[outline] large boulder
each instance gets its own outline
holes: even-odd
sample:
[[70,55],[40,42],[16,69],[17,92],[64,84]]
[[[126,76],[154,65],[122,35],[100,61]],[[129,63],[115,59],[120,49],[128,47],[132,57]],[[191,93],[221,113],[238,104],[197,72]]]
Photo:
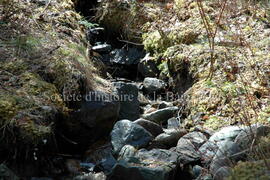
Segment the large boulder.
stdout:
[[150,151],[144,150],[146,149],[141,149],[134,154],[133,152],[130,157],[125,156],[125,160],[119,162],[114,168],[112,172],[108,177],[109,180],[127,180],[125,179],[134,180],[172,180],[176,178],[178,168],[177,163],[178,165],[178,154],[174,152],[167,150],[157,149],[153,149]]
[[119,121],[115,124],[113,129],[111,133],[111,141],[113,149],[112,149],[115,154],[118,154],[124,145],[131,145],[137,148],[140,148],[146,146],[152,139],[153,138],[151,134],[141,126],[128,120],[123,120]]
[[155,137],[164,132],[161,126],[156,123],[152,122],[148,120],[143,119],[139,119],[133,122],[140,125],[148,131]]
[[173,107],[169,107],[155,111],[150,113],[144,114],[142,116],[143,118],[160,124],[160,123],[167,122],[168,119],[174,116],[175,112],[176,113],[178,109],[178,107],[174,106]]
[[76,112],[72,113],[70,121],[66,122],[58,122],[63,126],[59,127],[59,131],[63,130],[64,138],[67,142],[71,150],[72,149],[71,145],[75,146],[76,151],[78,151],[77,147],[78,148],[84,151],[90,145],[97,140],[109,135],[112,129],[114,124],[118,118],[120,106],[119,102],[115,101],[116,95],[106,93],[98,91],[93,91],[86,95],[83,102],[81,103],[81,107]]
[[143,82],[143,85],[146,92],[148,93],[161,92],[163,89],[164,91],[166,87],[166,83],[165,82],[161,80],[156,78],[152,78],[148,77],[149,78],[145,78]]
[[135,120],[139,118],[140,112],[138,96],[138,88],[135,84],[131,83],[120,82],[117,82],[113,83],[113,84],[116,95],[117,93],[119,97],[120,106],[119,119],[124,119]]
[[192,132],[185,135],[181,138],[179,140],[177,144],[176,150],[180,155],[180,163],[183,164],[187,164],[193,162],[199,161],[201,157],[201,155],[199,151],[198,150],[201,146],[203,144],[207,141],[207,137],[203,134],[200,132]]
[[208,141],[201,146],[199,150],[202,155],[203,160],[206,164],[206,162],[211,162],[212,159],[215,155],[219,148],[219,147],[223,147],[223,145],[230,143],[228,142],[233,142],[238,135],[243,129],[242,127],[234,126],[228,126],[215,133],[210,137]]

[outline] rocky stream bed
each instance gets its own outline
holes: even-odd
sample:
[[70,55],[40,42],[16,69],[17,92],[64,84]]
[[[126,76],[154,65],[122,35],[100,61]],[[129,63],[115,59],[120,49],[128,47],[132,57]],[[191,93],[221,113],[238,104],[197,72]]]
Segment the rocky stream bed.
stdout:
[[[48,163],[45,169],[42,165],[38,167],[33,163],[27,164],[23,168],[15,166],[19,173],[26,177],[20,178],[3,163],[0,167],[0,179],[7,180],[27,179],[36,180],[51,180],[55,179],[64,180],[192,180],[224,180],[230,177],[236,164],[241,161],[250,160],[251,147],[259,138],[267,136],[270,132],[270,127],[262,124],[250,124],[250,126],[238,125],[227,126],[215,131],[206,128],[198,123],[189,128],[186,115],[183,109],[187,105],[185,92],[193,85],[193,79],[184,71],[185,81],[177,84],[183,88],[175,90],[174,79],[163,75],[157,63],[141,44],[134,43],[127,41],[119,41],[118,37],[113,38],[105,27],[91,27],[86,30],[87,41],[90,45],[88,55],[93,57],[93,64],[98,70],[101,76],[109,81],[112,87],[110,92],[96,91],[90,91],[81,97],[72,97],[80,99],[80,104],[73,104],[77,109],[71,113],[70,122],[59,121],[57,125],[58,133],[56,137],[58,147],[57,154],[46,155],[46,159],[42,159],[42,154],[37,149],[32,153],[36,161],[41,160]],[[86,16],[88,12],[83,12],[84,4],[80,4],[76,9]],[[263,169],[265,179],[270,179],[270,171]],[[261,168],[263,166],[261,161],[256,161]],[[194,121],[201,117],[193,117]]]

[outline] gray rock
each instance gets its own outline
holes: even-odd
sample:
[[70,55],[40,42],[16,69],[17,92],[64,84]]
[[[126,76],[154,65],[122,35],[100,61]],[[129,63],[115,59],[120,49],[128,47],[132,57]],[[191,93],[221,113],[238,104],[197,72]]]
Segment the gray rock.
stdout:
[[164,131],[166,132],[164,133],[163,133],[157,136],[153,141],[154,142],[158,144],[162,144],[168,146],[166,147],[171,147],[176,145],[179,139],[187,133],[187,131],[183,129],[169,129]]
[[146,114],[142,115],[143,118],[148,120],[153,121],[157,123],[161,123],[166,122],[169,118],[173,117],[176,112],[177,112],[178,108],[179,107],[174,106],[172,107],[170,107],[162,109]]
[[[255,124],[250,127],[246,127],[244,130],[239,133],[235,140],[235,141],[243,150],[249,148],[253,141],[253,139],[255,143],[263,136],[267,136],[270,132],[270,128],[269,126],[261,125],[257,125]],[[256,136],[256,140],[255,138]]]
[[81,108],[75,112],[71,114],[71,118],[67,121],[60,122],[62,126],[60,130],[64,129],[66,133],[65,136],[68,139],[77,143],[75,146],[82,148],[83,151],[90,145],[94,142],[104,137],[109,135],[112,129],[115,122],[118,118],[120,106],[119,102],[114,101],[115,95],[97,91],[93,91],[85,96],[85,100],[81,104]]
[[200,155],[201,153],[201,158],[204,163],[208,163],[212,161],[212,159],[215,155],[215,154],[218,149],[218,148],[217,144],[210,141],[208,141],[202,145],[199,149]]
[[236,154],[239,154],[237,153],[241,152],[241,149],[237,143],[230,141],[225,141],[224,143],[220,144],[219,148],[214,157],[214,159],[227,158],[229,158]]
[[137,148],[140,148],[146,146],[152,139],[153,138],[151,134],[141,126],[128,120],[123,120],[119,121],[115,124],[113,129],[111,133],[111,141],[113,149],[114,154],[118,154],[124,145],[131,145]]
[[152,122],[148,120],[143,119],[139,119],[133,122],[140,125],[153,135],[155,137],[164,132],[161,126],[160,126],[156,123]]
[[54,180],[52,178],[44,177],[32,177],[31,180]]
[[202,155],[202,159],[205,163],[209,163],[215,155],[219,148],[220,147],[224,144],[228,143],[228,141],[233,142],[237,136],[243,129],[242,127],[234,126],[228,126],[230,127],[226,127],[215,133],[211,136],[207,142],[200,147],[199,151]]
[[73,180],[106,180],[106,176],[103,172],[95,173],[91,172],[86,174],[78,176],[77,175],[74,179],[73,177]]
[[110,52],[111,48],[112,48],[111,45],[107,44],[100,44],[102,45],[97,45],[92,47],[92,51],[93,50],[97,52]]
[[138,64],[140,61],[145,55],[145,53],[143,51],[139,50],[136,48],[128,48],[128,50],[123,48],[121,49],[116,49],[112,51],[111,50],[110,57],[110,62],[114,64],[131,65]]
[[125,119],[134,120],[138,119],[140,114],[140,110],[139,106],[140,104],[138,100],[138,88],[135,84],[131,83],[120,82],[117,82],[113,83],[115,93],[119,96],[120,106],[119,119]]
[[218,144],[219,143],[222,141],[234,141],[234,140],[243,129],[242,127],[236,126],[229,126],[224,128],[223,128],[219,131],[215,133],[210,137],[209,141],[213,142]]
[[159,73],[159,71],[157,67],[156,62],[154,59],[150,57],[150,54],[146,54],[146,56],[139,62],[138,66],[138,70],[141,75],[145,77],[157,77]]
[[170,129],[179,129],[180,127],[180,123],[178,119],[174,117],[173,117],[169,119],[168,118],[167,128]]
[[229,167],[224,166],[224,167],[219,168],[215,174],[214,175],[213,179],[216,180],[224,180],[228,177],[230,176],[231,172],[231,168]]
[[235,162],[232,161],[228,158],[224,157],[224,158],[215,159],[211,162],[210,167],[210,173],[213,175],[215,175],[218,170],[222,167],[232,167]]
[[121,150],[118,157],[118,160],[123,160],[128,161],[129,159],[130,158],[134,157],[136,155],[137,151],[138,150],[134,147],[130,145],[125,145]]
[[0,179],[7,180],[19,180],[19,178],[13,173],[15,172],[13,172],[4,164],[0,164]]
[[177,168],[178,161],[177,160],[178,156],[177,153],[168,150],[154,149],[150,151],[144,150],[146,149],[142,149],[137,152],[135,156],[130,158],[126,161],[120,161],[114,168],[112,172],[108,177],[109,180],[127,180],[125,179],[134,180],[171,180],[175,179]]
[[156,78],[145,78],[143,82],[144,89],[145,89],[147,93],[150,93],[159,92],[163,90],[165,90],[166,84],[165,82]]
[[209,174],[202,174],[197,178],[195,179],[197,180],[213,180],[212,176]]
[[179,140],[177,144],[176,150],[180,155],[180,163],[183,164],[188,164],[192,162],[196,162],[196,161],[200,160],[201,156],[200,152],[198,150],[202,144],[204,144],[207,140],[206,136],[203,134],[199,132],[192,132],[185,135],[181,138]]

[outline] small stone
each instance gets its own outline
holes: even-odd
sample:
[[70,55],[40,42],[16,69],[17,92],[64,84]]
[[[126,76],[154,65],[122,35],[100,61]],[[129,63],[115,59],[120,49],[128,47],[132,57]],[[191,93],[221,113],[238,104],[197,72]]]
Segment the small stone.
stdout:
[[146,114],[142,115],[143,118],[148,120],[153,121],[157,123],[161,123],[166,122],[169,118],[173,117],[176,112],[177,112],[178,108],[179,107],[174,106],[172,107],[170,107],[162,109]]
[[111,45],[107,44],[100,44],[102,45],[97,45],[92,47],[92,51],[93,50],[97,52],[109,52],[111,49],[112,48]]
[[143,82],[144,90],[145,88],[146,92],[150,94],[156,92],[162,92],[160,91],[165,90],[166,84],[165,82],[156,78],[145,78]]
[[170,129],[176,129],[180,128],[180,123],[178,119],[174,117],[173,117],[169,119],[168,120],[167,128]]

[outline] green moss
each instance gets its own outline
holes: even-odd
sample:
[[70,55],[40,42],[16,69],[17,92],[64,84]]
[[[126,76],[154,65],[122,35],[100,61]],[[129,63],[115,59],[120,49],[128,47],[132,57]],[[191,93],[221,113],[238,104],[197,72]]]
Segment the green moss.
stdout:
[[17,111],[16,105],[17,103],[15,98],[11,96],[10,96],[3,91],[0,90],[0,118],[2,122],[0,122],[2,125],[6,123],[16,115]]
[[143,34],[142,39],[143,37],[143,42],[145,50],[149,52],[158,54],[159,53],[163,53],[166,49],[172,45],[169,38],[163,34],[162,35],[159,31],[156,31],[152,32]]
[[232,173],[229,178],[226,179],[228,180],[253,180],[257,179],[262,180],[269,180],[269,171],[265,165],[263,161],[258,161],[254,162],[240,162],[233,168]]
[[20,74],[28,70],[29,68],[29,66],[24,60],[20,59],[16,59],[14,60],[8,61],[0,64],[0,68],[3,69],[4,69],[9,72],[15,75]]
[[210,116],[209,118],[208,116],[208,120],[207,118],[204,124],[204,127],[209,128],[213,130],[217,130],[225,126],[226,125],[228,125],[228,122],[227,122],[223,119],[217,116]]

